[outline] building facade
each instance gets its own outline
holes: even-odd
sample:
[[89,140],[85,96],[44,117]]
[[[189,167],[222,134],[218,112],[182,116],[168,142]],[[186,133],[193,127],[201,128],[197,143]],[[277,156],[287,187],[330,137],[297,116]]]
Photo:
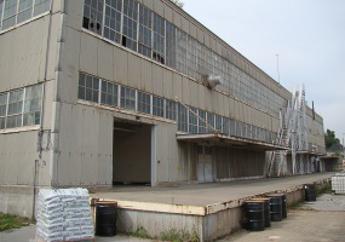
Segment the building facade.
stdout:
[[[167,0],[0,0],[0,210],[27,216],[33,215],[35,194],[40,187],[97,186],[111,186],[115,184],[148,184],[155,186],[167,183],[199,183],[265,177],[267,168],[267,151],[289,150],[277,140],[281,129],[281,116],[292,97],[291,93],[218,37],[177,6]],[[324,150],[323,121],[321,116],[306,108],[308,143],[301,166],[310,161],[309,156],[319,156]],[[214,80],[221,81],[215,88],[210,83]],[[304,169],[290,174],[305,173]]]

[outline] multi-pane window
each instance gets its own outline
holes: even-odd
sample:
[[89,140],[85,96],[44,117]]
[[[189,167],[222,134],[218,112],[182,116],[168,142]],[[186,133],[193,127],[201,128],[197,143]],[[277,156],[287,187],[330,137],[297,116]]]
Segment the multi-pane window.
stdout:
[[81,73],[80,72],[79,79],[79,93],[78,95],[79,99],[85,100],[98,103],[99,99],[99,79],[93,76]]
[[198,116],[198,132],[201,133],[207,133],[207,118],[206,111],[200,110],[199,109]]
[[7,102],[8,93],[0,93],[0,129],[4,129],[5,127],[6,116]]
[[179,102],[178,109],[178,129],[179,131],[187,133],[188,131],[188,119],[187,108],[181,104]]
[[229,135],[230,133],[230,120],[228,119],[229,118],[223,117],[223,131],[222,131],[225,135]]
[[[226,51],[221,55],[209,48],[158,15],[144,5],[140,4],[135,0],[85,0],[83,26],[90,30],[126,47],[156,61],[176,69],[176,70],[199,80],[206,75],[219,75],[224,82],[223,84],[230,94],[258,108],[266,110],[277,116],[279,115],[279,109],[286,105],[286,100],[259,82],[245,71],[230,61],[231,55]],[[25,13],[30,11],[29,3],[33,0],[6,0],[3,15],[4,26],[11,26],[16,23],[16,5],[17,1],[21,4],[18,9],[24,17],[18,16],[18,21],[28,18]],[[46,0],[35,0],[34,5],[38,10],[37,3],[49,2]]]
[[121,107],[127,109],[131,110],[135,110],[136,102],[136,94],[135,89],[123,86],[121,86]]
[[20,90],[11,91],[9,94],[8,110],[7,115],[6,128],[13,128],[22,126],[22,122],[23,100],[24,89],[18,89]]
[[5,0],[4,7],[3,18],[2,22],[3,20],[2,28],[5,29],[15,25],[16,23],[17,5],[17,0]]
[[166,21],[166,63],[169,67],[174,68],[176,68],[176,27],[172,24],[170,22]]
[[25,126],[31,126],[40,124],[41,114],[42,90],[42,85],[36,85],[29,87],[18,89],[4,93],[0,93],[0,129],[11,128],[15,128]]
[[153,115],[155,116],[164,117],[164,99],[159,97],[153,96]]
[[215,115],[213,113],[209,112],[207,112],[207,125],[208,123],[207,128],[208,132],[214,132],[215,127],[214,123],[215,125]]
[[166,117],[167,119],[176,121],[176,102],[170,100],[166,100]]
[[165,63],[165,22],[164,18],[163,18],[158,15],[154,13],[154,29],[153,27],[154,32],[154,36],[153,53],[153,59],[163,64]]
[[219,115],[215,115],[215,125],[216,123],[215,127],[217,131],[222,132],[222,127],[223,117]]
[[134,51],[137,51],[137,31],[138,11],[138,2],[135,0],[124,0],[123,24],[123,28],[122,45]]
[[150,10],[146,7],[141,4],[140,5],[139,26],[139,46],[138,52],[150,58],[151,58],[152,54],[152,11]]
[[0,31],[2,28],[2,18],[3,12],[4,0],[0,0]]
[[4,30],[13,26],[17,24],[21,23],[30,19],[34,16],[44,13],[50,10],[51,0],[0,0],[0,30],[2,29]]
[[197,112],[198,112],[196,108],[190,107],[189,112],[189,133],[195,134],[198,133],[198,116]]
[[236,121],[232,119],[230,119],[230,135],[232,136],[236,136],[237,135],[236,132]]
[[118,85],[115,84],[108,81],[104,81],[103,79],[101,86],[101,104],[102,104],[115,107],[116,106],[118,105]]
[[105,8],[104,29],[104,34],[103,32],[104,37],[108,39],[117,43],[120,43],[121,39],[121,18],[122,4],[122,0],[106,0],[105,3]]
[[183,73],[186,73],[186,66],[187,48],[187,34],[179,29],[177,29],[176,32],[176,39],[177,37],[176,46],[177,44],[176,53],[176,60],[177,70]]
[[19,0],[18,13],[17,19],[17,23],[19,23],[28,20],[30,18],[31,18],[33,6],[33,0]]
[[26,88],[25,93],[24,109],[23,118],[23,125],[25,126],[36,125],[40,124],[41,112],[41,103],[42,97],[41,99],[42,90],[42,86],[40,85],[37,85]]
[[49,10],[51,5],[51,0],[35,0],[34,11],[34,16],[36,16],[45,12]]
[[104,4],[104,0],[85,0],[84,5],[83,27],[95,33],[100,34],[102,33],[103,13]]
[[143,113],[150,114],[151,114],[151,95],[143,92],[138,91],[138,111]]

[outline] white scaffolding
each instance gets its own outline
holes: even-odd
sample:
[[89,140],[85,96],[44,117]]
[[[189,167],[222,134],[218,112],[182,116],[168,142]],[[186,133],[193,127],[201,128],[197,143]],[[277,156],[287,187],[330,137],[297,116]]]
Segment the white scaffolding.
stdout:
[[291,153],[291,164],[292,168],[291,175],[298,173],[300,169],[300,166],[296,164],[298,162],[296,156],[298,151],[308,151],[308,133],[306,123],[306,111],[305,90],[304,86],[299,90],[293,92],[292,100],[288,101],[288,104],[285,110],[281,110],[280,117],[280,126],[276,140],[276,144],[283,146],[289,147],[289,150],[283,151],[274,151],[269,153],[268,162],[266,168],[266,175],[270,177],[273,176],[280,176],[289,174],[288,167],[288,154]]

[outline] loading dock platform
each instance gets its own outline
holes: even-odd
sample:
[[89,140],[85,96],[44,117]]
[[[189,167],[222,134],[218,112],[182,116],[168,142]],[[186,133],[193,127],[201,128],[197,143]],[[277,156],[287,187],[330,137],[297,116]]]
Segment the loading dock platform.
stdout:
[[179,231],[192,234],[197,234],[201,241],[210,241],[227,235],[241,228],[242,211],[241,206],[244,201],[252,197],[277,192],[283,192],[287,194],[289,205],[293,204],[304,199],[304,194],[303,185],[313,183],[322,185],[329,181],[333,173],[327,173],[323,174],[317,174],[280,178],[234,181],[225,183],[188,185],[180,185],[165,187],[115,187],[91,192],[91,196],[102,201],[116,202],[118,206],[118,231],[123,233],[134,232],[140,228],[144,228],[151,237],[160,237],[161,233],[171,230]]

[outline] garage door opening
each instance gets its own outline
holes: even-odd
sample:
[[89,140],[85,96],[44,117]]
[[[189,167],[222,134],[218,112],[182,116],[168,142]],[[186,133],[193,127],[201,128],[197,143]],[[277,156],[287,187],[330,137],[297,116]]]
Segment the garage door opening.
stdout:
[[113,185],[151,185],[151,136],[152,126],[140,123],[117,120],[114,121],[113,148]]

